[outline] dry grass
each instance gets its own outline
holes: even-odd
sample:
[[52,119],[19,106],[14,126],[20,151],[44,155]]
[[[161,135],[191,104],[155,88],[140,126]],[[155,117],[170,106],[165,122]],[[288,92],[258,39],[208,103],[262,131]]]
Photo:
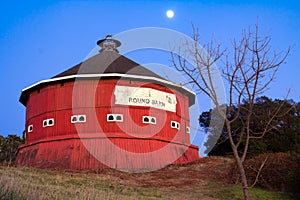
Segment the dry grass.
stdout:
[[[210,163],[217,163],[212,159],[204,159],[196,163],[187,165],[177,166],[172,165],[158,171],[140,174],[132,174],[108,169],[97,172],[64,172],[60,171],[13,167],[0,167],[0,197],[4,198],[21,199],[183,199],[181,198],[190,199],[206,199],[208,200],[215,199],[204,195],[208,181],[212,177],[209,173]],[[203,163],[206,163],[204,168]]]
[[26,168],[1,167],[0,170],[1,175],[0,180],[1,189],[0,190],[0,198],[5,199],[13,197],[12,199],[148,199],[142,196],[155,197],[153,198],[160,197],[161,193],[159,190],[152,190],[145,188],[137,188],[128,186],[121,183],[114,178],[106,175],[58,172]]
[[187,199],[191,200],[196,199],[206,200],[227,199],[238,199],[242,194],[231,193],[227,191],[235,191],[233,186],[228,184],[229,170],[232,160],[221,158],[204,158],[194,163],[186,165],[172,165],[160,170],[152,172],[139,174],[132,174],[109,169],[96,172],[68,172],[27,168],[13,167],[0,167],[0,199],[102,199],[111,199],[115,200],[122,199],[129,199],[133,200],[138,199],[179,199],[177,200]]

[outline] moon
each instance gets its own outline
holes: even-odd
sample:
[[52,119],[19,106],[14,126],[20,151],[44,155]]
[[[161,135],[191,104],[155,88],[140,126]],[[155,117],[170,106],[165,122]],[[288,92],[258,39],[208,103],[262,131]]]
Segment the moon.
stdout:
[[167,10],[166,12],[166,16],[170,19],[174,17],[174,11],[172,10]]

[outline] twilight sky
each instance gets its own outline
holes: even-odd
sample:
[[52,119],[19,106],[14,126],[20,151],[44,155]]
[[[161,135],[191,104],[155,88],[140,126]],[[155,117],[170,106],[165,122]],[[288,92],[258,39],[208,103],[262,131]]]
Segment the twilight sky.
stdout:
[[[107,34],[116,34],[131,29],[145,27],[156,27],[172,29],[191,36],[192,32],[192,23],[199,28],[200,37],[203,42],[208,41],[212,35],[225,46],[228,46],[234,37],[239,37],[242,29],[255,24],[257,16],[262,33],[272,35],[272,46],[277,49],[285,50],[292,45],[292,51],[285,64],[279,70],[276,80],[266,95],[272,98],[283,98],[288,88],[292,89],[289,98],[300,101],[300,88],[297,82],[300,74],[299,58],[300,54],[300,43],[298,38],[300,34],[300,2],[296,0],[289,1],[279,0],[228,0],[176,1],[92,1],[65,1],[51,0],[35,1],[31,0],[23,1],[2,1],[0,9],[0,53],[1,69],[0,128],[0,134],[5,136],[12,133],[20,135],[24,129],[25,119],[25,107],[18,100],[22,89],[38,81],[49,78],[63,71],[84,60],[91,50],[96,47],[96,41]],[[170,66],[170,58],[167,53],[160,57],[158,52],[147,51],[145,52],[130,53],[126,56],[141,64],[146,63],[158,63]],[[166,18],[165,12],[170,8],[176,13],[173,19]],[[201,111],[207,110],[208,107],[203,106]],[[197,140],[193,143],[200,144],[201,140]]]

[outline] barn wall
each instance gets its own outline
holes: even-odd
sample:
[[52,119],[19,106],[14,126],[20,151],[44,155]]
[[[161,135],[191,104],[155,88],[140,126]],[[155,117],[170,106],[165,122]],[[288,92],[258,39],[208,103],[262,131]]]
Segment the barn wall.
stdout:
[[[192,145],[187,147],[183,145],[173,143],[169,144],[169,148],[161,149],[162,153],[150,155],[146,153],[152,152],[158,146],[162,147],[166,145],[166,142],[157,140],[142,140],[138,139],[138,143],[135,139],[118,138],[110,139],[112,143],[129,152],[139,153],[138,156],[123,156],[122,153],[116,151],[113,146],[107,146],[107,141],[104,139],[98,138],[87,138],[83,141],[75,138],[54,138],[54,140],[42,141],[33,145],[23,145],[20,149],[17,159],[16,164],[23,166],[29,166],[41,168],[50,168],[76,170],[95,170],[108,167],[112,167],[116,169],[128,171],[152,170],[161,168],[171,163],[164,162],[169,159],[174,164],[187,163],[199,159],[197,147]],[[87,151],[87,146],[95,150],[93,152]]]
[[[77,131],[84,133],[99,132],[104,131],[105,133],[118,132],[125,134],[132,134],[138,136],[143,133],[145,137],[154,134],[163,138],[173,139],[176,135],[178,141],[189,143],[189,134],[186,133],[186,126],[189,126],[188,103],[188,97],[183,95],[177,91],[171,90],[163,86],[147,83],[142,83],[138,81],[120,80],[103,80],[99,81],[91,80],[83,80],[76,82],[75,88],[73,82],[60,83],[48,86],[43,88],[38,91],[31,93],[27,106],[26,125],[34,124],[33,132],[27,134],[27,142],[30,143],[44,138],[48,138],[59,135],[68,135],[77,134]],[[116,84],[137,87],[146,87],[175,94],[177,98],[177,112],[175,113],[150,107],[146,107],[119,105],[115,105],[114,89]],[[124,122],[106,122],[106,114],[114,113],[123,114],[124,118]],[[82,123],[72,124],[70,120],[73,114],[85,114],[87,118],[87,123]],[[142,124],[142,117],[145,115],[149,115],[157,118],[157,124]],[[42,124],[46,118],[54,118],[55,125],[50,127],[43,127]],[[172,120],[180,122],[180,130],[170,128],[170,121]]]
[[[189,126],[189,101],[188,97],[177,91],[155,84],[129,80],[104,79],[100,80],[82,80],[74,82],[68,82],[53,84],[39,89],[31,93],[27,103],[26,118],[26,129],[29,125],[33,125],[33,132],[27,131],[25,145],[20,148],[20,152],[17,158],[17,163],[21,165],[43,167],[51,167],[75,169],[95,169],[96,166],[103,167],[104,165],[92,156],[86,149],[79,138],[84,138],[92,135],[93,140],[84,140],[98,152],[105,153],[101,156],[106,156],[106,162],[111,162],[121,168],[128,168],[128,160],[122,156],[114,158],[107,157],[112,152],[111,147],[104,149],[107,140],[100,139],[94,140],[98,137],[108,138],[111,143],[123,150],[140,154],[162,150],[166,151],[161,154],[166,156],[158,159],[175,158],[174,163],[183,163],[190,162],[199,158],[198,152],[198,148],[190,144],[190,136],[186,131],[186,127]],[[176,95],[177,101],[176,112],[172,112],[154,108],[148,107],[117,105],[115,103],[114,89],[116,85],[151,88]],[[107,122],[106,118],[109,113],[123,114],[123,122]],[[86,123],[71,123],[71,115],[86,115]],[[145,124],[141,122],[144,115],[156,117],[156,124]],[[132,165],[138,168],[144,167],[145,158],[137,158]],[[43,120],[51,118],[54,118],[54,126],[43,127]],[[171,120],[179,122],[181,126],[179,130],[170,127]],[[167,151],[170,143],[172,144],[172,148]]]

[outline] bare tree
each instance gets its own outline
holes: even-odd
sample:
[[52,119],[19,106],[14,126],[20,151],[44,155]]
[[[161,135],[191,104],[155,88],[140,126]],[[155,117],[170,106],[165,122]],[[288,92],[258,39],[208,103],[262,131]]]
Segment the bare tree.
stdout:
[[[184,74],[193,85],[196,90],[205,94],[211,99],[219,116],[224,120],[225,126],[240,176],[245,200],[250,199],[249,192],[250,185],[247,181],[244,165],[248,150],[250,140],[261,138],[272,129],[276,128],[272,124],[275,118],[282,114],[280,112],[283,104],[279,104],[276,110],[269,113],[262,132],[256,132],[249,127],[255,113],[254,106],[256,98],[268,89],[280,67],[285,61],[290,52],[290,48],[285,51],[274,51],[271,46],[271,37],[268,35],[260,38],[258,24],[253,28],[242,31],[241,40],[232,40],[232,51],[222,49],[220,44],[216,44],[213,39],[208,44],[201,47],[199,45],[199,36],[198,31],[193,25],[194,37],[193,45],[185,41],[182,45],[186,48],[178,47],[177,51],[172,53],[172,62],[175,68]],[[214,67],[216,63],[220,66],[226,92],[227,100],[227,105],[221,102],[218,93],[219,83],[215,82],[216,70]],[[241,126],[237,129],[233,130],[232,124],[238,120],[242,121]],[[230,114],[230,108],[237,108],[236,114],[233,118]],[[188,56],[192,57],[194,64],[189,63],[184,58]],[[260,172],[266,161],[261,165]],[[248,104],[243,104],[244,100]],[[241,145],[243,148],[241,152]]]

